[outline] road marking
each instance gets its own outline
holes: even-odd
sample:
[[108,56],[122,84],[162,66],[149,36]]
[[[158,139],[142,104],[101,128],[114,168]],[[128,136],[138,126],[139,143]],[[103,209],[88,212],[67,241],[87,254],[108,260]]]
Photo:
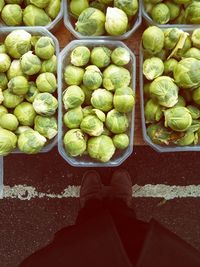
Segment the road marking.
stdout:
[[[183,186],[169,185],[159,184],[155,185],[149,184],[142,186],[135,184],[132,189],[133,190],[132,195],[137,198],[147,197],[154,198],[162,198],[168,200],[178,198],[185,198],[190,197],[195,198],[200,197],[200,185],[191,185]],[[67,187],[59,194],[52,193],[38,192],[35,187],[30,186],[26,185],[16,185],[12,187],[8,186],[4,186],[3,191],[3,198],[8,199],[30,200],[36,198],[62,199],[63,198],[78,198],[80,191],[80,186],[74,186],[72,185]]]

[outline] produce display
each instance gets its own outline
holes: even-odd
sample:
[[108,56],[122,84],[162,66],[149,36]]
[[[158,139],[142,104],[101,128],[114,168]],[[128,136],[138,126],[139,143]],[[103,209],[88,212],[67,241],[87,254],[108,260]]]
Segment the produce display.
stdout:
[[50,37],[44,36],[35,36],[26,31],[18,29],[11,32],[7,35],[3,43],[0,44],[0,155],[4,156],[12,152],[17,146],[22,153],[33,154],[37,153],[53,138],[57,135],[57,120],[55,115],[58,105],[58,101],[54,94],[57,88],[57,80],[56,76],[57,70],[57,61],[55,53],[55,46],[54,42]]
[[178,28],[169,28],[162,30],[154,25],[145,30],[142,37],[143,53],[144,57],[143,62],[143,68],[144,84],[143,88],[144,96],[144,111],[146,126],[146,130],[153,143],[161,145],[182,146],[196,145],[200,143],[200,27],[189,34]]
[[81,45],[75,47],[68,56],[65,67],[63,69],[63,78],[66,84],[62,93],[63,111],[63,145],[66,152],[70,157],[76,157],[83,156],[87,157],[89,162],[109,162],[117,151],[125,150],[129,146],[130,140],[129,132],[130,132],[132,113],[135,102],[134,88],[131,88],[132,75],[129,69],[133,67],[131,61],[131,56],[129,52],[126,48],[120,46],[112,49],[106,46],[98,46],[92,47]]
[[84,36],[99,36],[107,34],[113,36],[119,36],[124,34],[130,30],[136,19],[138,12],[139,5],[137,0],[91,0],[93,1],[85,0],[69,0],[68,3],[68,9],[63,12],[70,12],[75,21],[75,30]]
[[200,24],[200,1],[196,0],[144,0],[144,8],[147,13],[155,23],[160,24]]
[[22,25],[29,26],[45,26],[51,23],[58,15],[60,11],[61,7],[61,0],[0,0],[0,16],[4,24],[10,26],[18,26]]

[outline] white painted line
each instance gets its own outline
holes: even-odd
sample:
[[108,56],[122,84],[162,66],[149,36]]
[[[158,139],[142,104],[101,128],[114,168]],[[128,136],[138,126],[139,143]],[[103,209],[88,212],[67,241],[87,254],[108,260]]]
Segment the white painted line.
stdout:
[[[132,196],[138,198],[146,197],[155,198],[162,198],[168,200],[178,198],[185,198],[190,197],[195,198],[200,197],[200,185],[194,185],[182,186],[158,184],[156,185],[149,184],[142,186],[136,185],[133,186],[133,191]],[[35,187],[24,185],[16,185],[12,187],[8,186],[4,186],[3,193],[3,198],[10,199],[28,200],[36,198],[60,199],[65,198],[78,198],[80,191],[80,186],[69,186],[64,189],[64,191],[59,194],[51,193],[38,192]]]

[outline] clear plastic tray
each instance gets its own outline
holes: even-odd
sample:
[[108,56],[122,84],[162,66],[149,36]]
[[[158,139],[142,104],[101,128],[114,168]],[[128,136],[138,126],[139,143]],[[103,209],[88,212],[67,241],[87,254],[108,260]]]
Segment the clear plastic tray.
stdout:
[[[48,30],[52,30],[60,21],[63,17],[63,10],[64,0],[61,0],[61,7],[59,12],[56,18],[53,20],[48,25],[44,26],[42,26]],[[12,28],[12,27],[5,24],[1,18],[0,16],[0,28]],[[23,26],[18,26],[20,27],[29,28],[28,26],[22,25]],[[40,26],[36,26],[33,28],[38,27],[42,27]]]
[[116,152],[112,159],[108,163],[103,163],[93,160],[88,156],[74,157],[70,157],[65,151],[63,144],[63,137],[66,130],[63,124],[63,115],[64,109],[62,103],[62,93],[66,86],[64,80],[63,76],[63,72],[65,67],[70,61],[70,54],[73,49],[78,46],[83,45],[88,46],[86,47],[92,48],[98,46],[105,46],[109,48],[113,49],[119,46],[124,47],[130,51],[131,57],[131,61],[128,66],[128,68],[131,73],[131,86],[135,93],[136,77],[136,60],[135,56],[129,48],[123,43],[119,41],[97,40],[76,40],[69,43],[62,51],[59,56],[59,62],[58,66],[60,75],[58,81],[59,84],[58,89],[59,87],[58,95],[59,107],[58,111],[59,115],[58,124],[58,149],[60,154],[70,165],[78,167],[113,167],[118,166],[124,162],[132,153],[133,149],[134,133],[134,128],[135,108],[132,112],[129,117],[130,122],[130,126],[128,132],[130,139],[130,143],[128,148],[122,151]]
[[74,26],[75,24],[73,17],[70,13],[68,8],[68,4],[67,1],[69,0],[64,0],[64,24],[69,31],[78,39],[103,39],[110,40],[108,39],[117,40],[123,40],[129,38],[137,29],[140,25],[142,21],[142,17],[141,6],[140,0],[139,1],[139,8],[137,16],[134,23],[133,24],[132,28],[129,31],[122,35],[116,36],[111,36],[107,35],[103,36],[85,36],[76,31]]
[[[142,43],[140,46],[140,93],[141,115],[142,125],[143,137],[146,143],[152,147],[152,148],[158,152],[174,152],[193,151],[200,151],[200,145],[182,146],[167,146],[155,144],[147,134],[146,129],[145,119],[144,110],[144,97],[143,86],[144,82],[143,75],[143,54]],[[184,28],[182,27],[181,29],[189,33],[192,33],[195,28]]]

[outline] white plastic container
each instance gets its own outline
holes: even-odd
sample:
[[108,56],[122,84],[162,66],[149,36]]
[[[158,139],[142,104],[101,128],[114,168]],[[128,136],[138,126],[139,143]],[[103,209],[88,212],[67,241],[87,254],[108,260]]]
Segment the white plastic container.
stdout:
[[69,43],[62,51],[59,56],[59,62],[58,66],[60,75],[58,81],[59,85],[58,86],[59,89],[58,94],[59,107],[58,111],[59,115],[58,134],[58,150],[60,154],[70,165],[78,167],[113,167],[118,166],[124,162],[132,153],[133,149],[134,135],[134,126],[135,108],[132,112],[129,117],[130,126],[128,130],[128,134],[130,138],[130,143],[128,148],[124,150],[120,151],[118,150],[110,161],[106,163],[102,163],[92,159],[88,156],[74,157],[69,156],[66,152],[63,145],[63,139],[66,129],[63,123],[63,113],[66,112],[63,107],[62,100],[62,93],[66,87],[63,76],[63,72],[65,67],[70,63],[70,54],[73,49],[78,46],[83,45],[89,47],[87,48],[92,48],[98,46],[105,46],[109,48],[113,49],[120,46],[128,49],[131,55],[131,60],[128,66],[128,68],[131,74],[132,79],[131,80],[131,86],[135,93],[136,77],[136,61],[135,56],[129,48],[123,43],[119,41],[97,40],[91,40],[76,40]]

